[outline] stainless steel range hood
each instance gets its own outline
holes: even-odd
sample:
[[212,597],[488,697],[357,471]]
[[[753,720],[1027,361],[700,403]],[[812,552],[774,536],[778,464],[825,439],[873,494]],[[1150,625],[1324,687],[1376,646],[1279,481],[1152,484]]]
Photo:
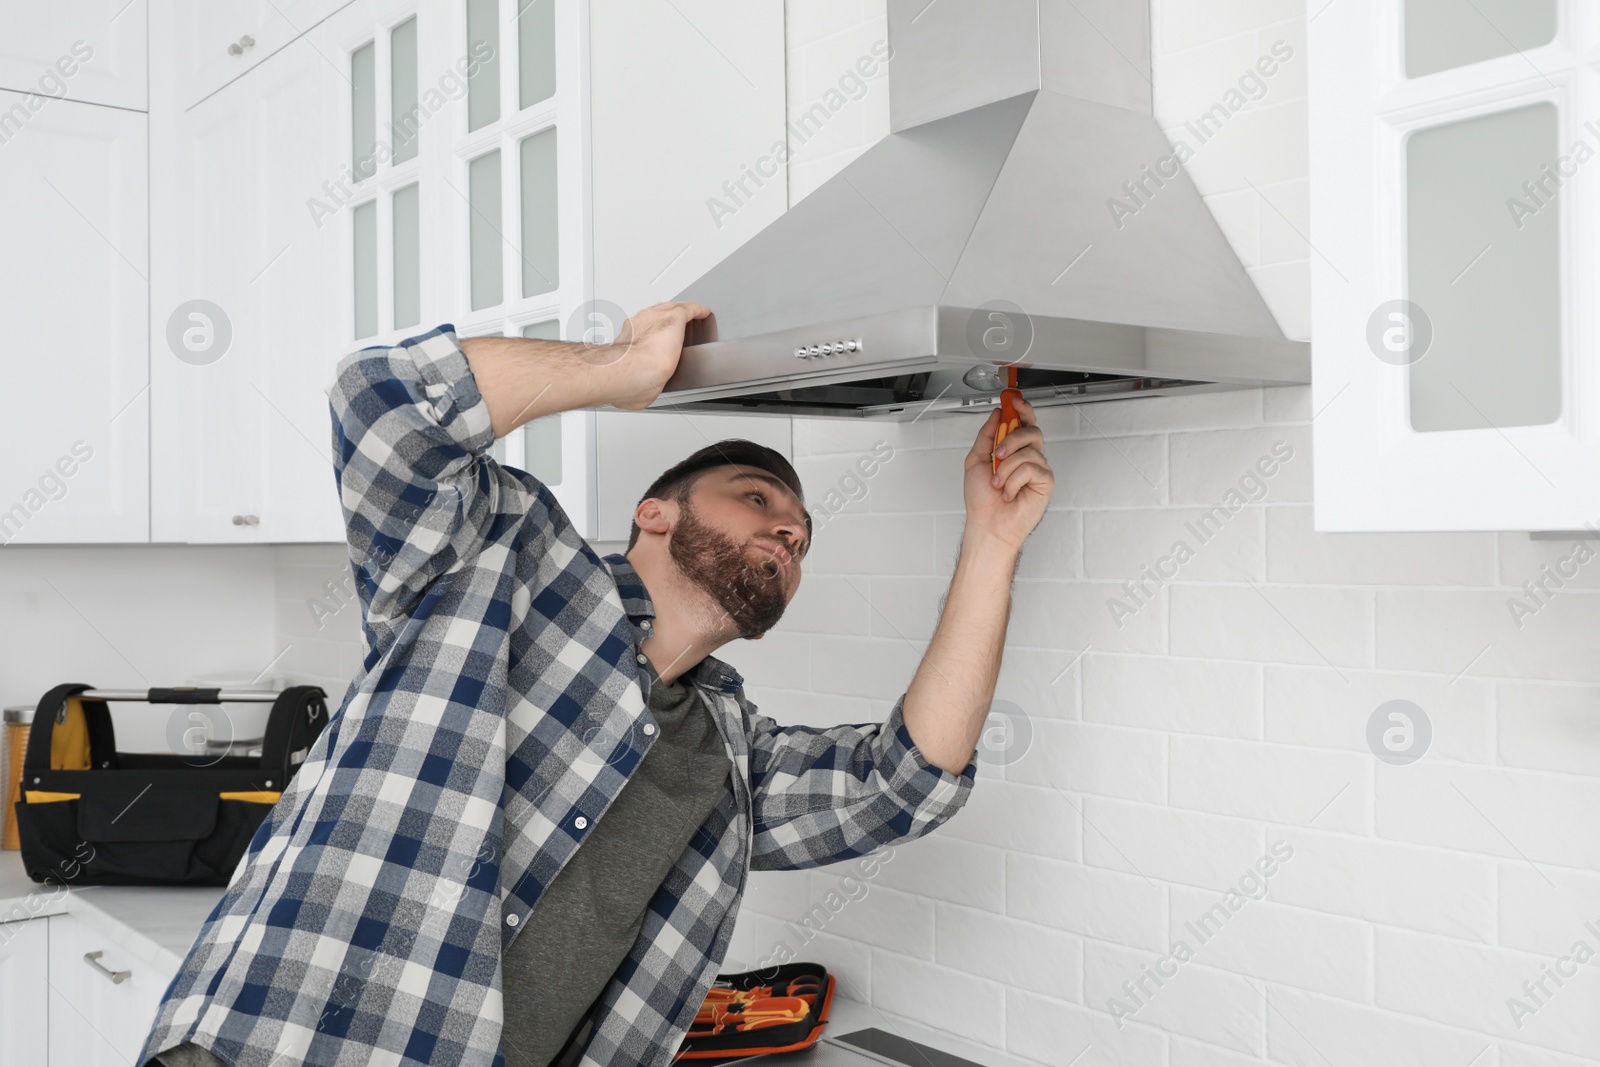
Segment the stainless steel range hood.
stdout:
[[1072,0],[888,0],[891,133],[687,288],[677,298],[708,304],[716,317],[692,332],[678,369],[654,406],[660,409],[912,419],[926,413],[986,412],[997,400],[995,375],[974,369],[1016,364],[1022,392],[1037,405],[1309,381],[1309,345],[1286,340],[1150,113],[1148,8],[1144,0],[1099,0],[1091,24]]

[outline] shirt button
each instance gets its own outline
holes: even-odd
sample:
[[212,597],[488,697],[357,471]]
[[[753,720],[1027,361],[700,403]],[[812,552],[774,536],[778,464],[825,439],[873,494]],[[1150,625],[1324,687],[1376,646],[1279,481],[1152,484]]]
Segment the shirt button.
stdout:
[[641,628],[648,630],[652,628],[652,621],[648,619],[640,621]]
[[653,735],[656,731],[656,725],[648,723],[643,726],[643,733],[648,736]]
[[518,925],[520,921],[519,916],[513,913],[506,916],[506,922],[508,926],[514,927]]
[[636,655],[636,662],[642,665],[647,662],[647,657],[642,653]]
[[575,827],[580,830],[584,829],[588,824],[586,817],[580,815],[575,818],[574,823]]

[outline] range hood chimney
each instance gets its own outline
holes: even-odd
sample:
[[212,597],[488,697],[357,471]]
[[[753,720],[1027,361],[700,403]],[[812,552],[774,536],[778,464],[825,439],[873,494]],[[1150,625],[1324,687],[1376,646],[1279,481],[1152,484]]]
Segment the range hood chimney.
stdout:
[[1016,363],[1023,392],[1037,406],[1142,394],[1308,382],[1309,345],[1286,340],[1151,114],[1148,5],[1132,0],[888,0],[890,133],[678,295],[711,306],[716,316],[693,331],[679,368],[654,406],[671,409],[909,418],[928,412],[987,411],[997,394],[973,368]]

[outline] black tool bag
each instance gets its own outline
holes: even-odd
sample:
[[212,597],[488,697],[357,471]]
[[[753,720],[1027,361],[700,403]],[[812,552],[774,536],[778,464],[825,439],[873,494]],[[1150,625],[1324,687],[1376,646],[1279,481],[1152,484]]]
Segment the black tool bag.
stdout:
[[[24,867],[34,881],[70,885],[162,885],[225,886],[257,830],[329,719],[325,692],[318,686],[295,686],[273,693],[196,688],[152,688],[147,691],[100,691],[81,683],[53,687],[38,703],[29,735],[16,810]],[[182,705],[219,704],[225,700],[272,701],[261,757],[118,753],[108,700]]]

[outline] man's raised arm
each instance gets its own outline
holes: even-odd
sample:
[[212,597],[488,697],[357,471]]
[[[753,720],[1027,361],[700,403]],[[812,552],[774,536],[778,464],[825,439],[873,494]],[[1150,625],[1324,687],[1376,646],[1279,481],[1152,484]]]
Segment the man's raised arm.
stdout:
[[1044,515],[1055,481],[1042,449],[1043,437],[1031,404],[1018,399],[1016,407],[1021,427],[1005,437],[998,448],[999,470],[990,470],[999,409],[984,423],[965,461],[966,522],[954,576],[935,632],[904,699],[904,721],[924,758],[952,774],[959,774],[972,758],[995,690],[1009,613],[1012,580],[1023,542]]
[[653,305],[627,320],[614,343],[603,345],[521,338],[481,337],[463,339],[460,344],[487,405],[496,439],[528,421],[549,414],[610,404],[621,409],[640,410],[655,400],[677,366],[688,321],[708,316],[711,309],[690,302]]
[[366,620],[377,641],[407,621],[434,581],[480,550],[498,512],[521,511],[549,536],[558,534],[549,524],[565,521],[558,510],[535,498],[510,499],[523,491],[520,481],[499,477],[487,453],[495,439],[538,415],[608,403],[630,408],[648,407],[676,368],[687,321],[710,313],[698,304],[672,304],[647,308],[628,321],[618,341],[608,346],[493,337],[459,340],[444,326],[388,347],[371,347],[342,357],[327,388],[334,433],[334,465],[352,563]]

